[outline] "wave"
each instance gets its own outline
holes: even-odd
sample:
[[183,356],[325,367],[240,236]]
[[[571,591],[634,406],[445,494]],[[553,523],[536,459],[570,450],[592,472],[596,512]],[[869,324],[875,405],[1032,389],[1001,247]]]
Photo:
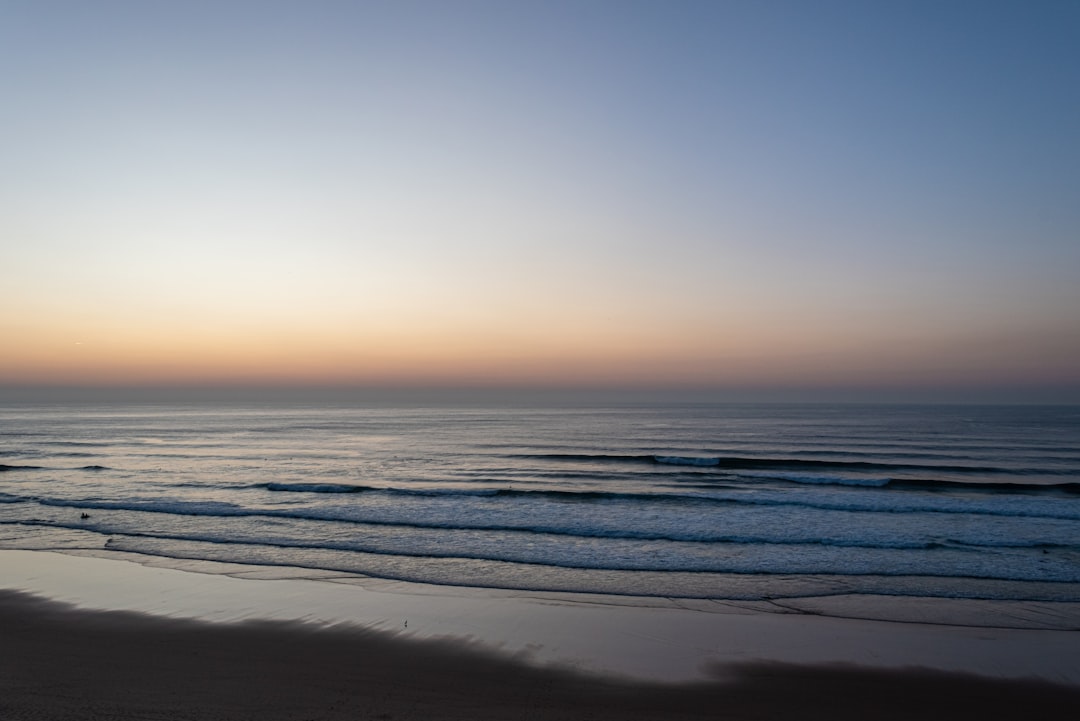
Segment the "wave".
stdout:
[[352,484],[306,483],[302,482],[291,483],[271,482],[249,486],[276,492],[313,493],[332,494],[349,494],[375,492],[414,496],[496,496],[503,492],[502,489],[463,489],[441,488],[417,488],[413,489],[396,487],[380,487]]
[[100,465],[89,465],[76,468],[65,468],[57,469],[44,466],[30,465],[14,465],[0,464],[0,472],[28,470],[72,470],[95,471],[111,470],[110,468]]
[[[689,483],[681,480],[667,485],[668,490],[642,491],[569,490],[544,488],[495,487],[413,488],[334,483],[276,482],[238,485],[174,484],[183,488],[248,490],[330,496],[323,504],[302,510],[313,520],[350,520],[339,514],[353,514],[358,522],[366,522],[361,516],[398,505],[412,513],[478,513],[511,517],[520,514],[560,514],[574,505],[601,504],[625,516],[628,537],[638,537],[631,528],[637,515],[648,521],[653,510],[683,508],[687,514],[723,514],[723,508],[786,508],[845,513],[898,515],[909,514],[943,514],[976,517],[1026,518],[1073,521],[1080,520],[1080,503],[1054,493],[1059,487],[1006,486],[990,484],[992,493],[937,494],[881,493],[876,489],[798,490],[742,484]],[[259,509],[247,510],[243,504],[194,501],[136,498],[109,502],[104,508],[184,514],[210,512],[225,515],[246,515]],[[61,499],[48,496],[22,495],[20,499],[44,504],[93,507],[100,499]],[[374,501],[325,505],[338,494],[371,496]],[[714,524],[723,523],[723,515],[714,515]],[[901,484],[920,486],[920,482],[905,482]],[[810,483],[830,482],[816,479]]]
[[[671,536],[662,534],[589,532],[556,528],[528,528],[494,525],[464,525],[429,523],[397,523],[373,521],[359,521],[277,512],[239,513],[190,513],[186,515],[210,517],[283,518],[324,522],[352,523],[360,525],[413,530],[503,533],[513,535],[568,537],[598,541],[663,542],[685,544],[725,544],[737,546],[810,546],[886,550],[926,550],[988,547],[1006,549],[1047,548],[1073,548],[1068,546],[1038,542],[1012,544],[921,541],[886,543],[849,540],[796,539],[761,536],[719,535],[713,536],[688,534]],[[0,525],[25,525],[86,530],[107,534],[136,535],[150,537],[198,540],[212,540],[198,535],[151,532],[144,523],[139,530],[81,518],[68,522],[56,519],[30,519],[0,522]],[[377,549],[355,543],[314,541],[299,539],[295,542],[306,547],[361,551],[375,553]],[[75,508],[94,510],[106,510],[98,504],[85,504]],[[235,542],[235,536],[220,536],[217,542]],[[461,557],[459,553],[448,553],[446,557]],[[258,539],[259,543],[273,543],[265,539]]]
[[627,463],[641,463],[718,468],[726,470],[755,469],[795,470],[806,469],[868,471],[921,471],[966,474],[1040,475],[1075,475],[1076,469],[1021,469],[992,466],[953,464],[896,463],[880,461],[848,461],[819,459],[734,456],[689,456],[652,454],[648,455],[571,453],[551,453],[547,454],[516,454],[509,457],[540,460]]
[[[553,516],[550,509],[534,508],[532,512],[518,515],[492,514],[476,506],[460,511],[450,508],[403,506],[338,506],[307,508],[249,508],[219,501],[164,501],[157,499],[115,501],[103,499],[35,499],[41,506],[212,518],[276,518],[306,522],[352,524],[356,526],[465,532],[505,532],[593,539],[613,539],[699,543],[825,545],[842,547],[928,549],[943,547],[1062,547],[1053,538],[1072,539],[1057,526],[1047,526],[1034,537],[1030,534],[1004,542],[994,526],[979,525],[984,531],[950,538],[946,527],[908,530],[901,528],[868,535],[862,525],[795,525],[779,523],[776,530],[762,534],[760,524],[751,519],[734,517],[731,523],[722,523],[723,516],[693,515],[674,508],[659,516],[656,509],[631,517],[620,516],[617,523],[589,511]],[[1045,520],[1053,522],[1080,520],[1079,513],[1068,518],[1052,517]],[[995,514],[1014,518],[1021,514]],[[774,506],[799,506],[775,502]]]
[[[849,472],[855,474],[868,472],[895,473],[918,471],[938,473],[1011,476],[1077,476],[1078,471],[1073,469],[1028,469],[965,465],[936,464],[894,463],[875,461],[846,461],[788,458],[758,458],[738,456],[706,456],[579,454],[554,453],[550,454],[520,454],[511,457],[538,460],[660,465],[731,471],[757,471],[778,473],[785,471],[828,471]],[[1080,494],[1080,482],[1070,481],[1055,483],[972,482],[947,479],[900,479],[889,477],[876,477],[782,474],[766,476],[773,479],[805,483],[885,487],[952,488],[1035,491],[1049,489]]]
[[706,466],[716,466],[720,465],[721,458],[668,456],[653,456],[653,460],[658,463],[673,465]]
[[[342,494],[372,493],[406,496],[446,497],[459,496],[497,498],[546,499],[565,502],[644,502],[652,504],[716,504],[755,503],[750,499],[704,494],[609,491],[576,491],[549,489],[537,490],[506,488],[483,488],[471,489],[378,487],[374,486],[341,484],[297,483],[266,483],[250,486],[277,492]],[[848,479],[806,479],[807,483],[845,484]],[[719,487],[713,484],[697,486],[703,489],[714,490]],[[721,486],[734,489],[738,486]],[[788,505],[804,505],[796,502]]]
[[[472,497],[497,499],[548,500],[567,503],[637,502],[651,504],[699,506],[704,505],[785,506],[822,510],[867,513],[935,513],[1042,518],[1062,520],[1080,520],[1080,508],[1073,509],[1050,503],[1051,498],[1041,499],[1033,489],[1056,490],[1059,486],[1008,486],[1003,490],[1027,495],[1045,508],[1035,508],[1011,502],[995,503],[993,499],[1002,484],[987,484],[994,492],[981,505],[974,499],[927,498],[924,502],[916,496],[908,497],[844,496],[825,497],[814,495],[794,497],[788,492],[748,494],[734,486],[719,486],[712,484],[677,484],[677,489],[699,489],[700,493],[675,492],[671,493],[613,491],[577,491],[546,489],[486,488],[436,488],[414,489],[343,484],[294,483],[267,483],[249,486],[277,492],[347,494],[367,493],[407,497]],[[973,484],[948,484],[957,485],[980,487]],[[918,487],[923,482],[909,482]],[[933,482],[934,486],[948,482]]]
[[[1080,582],[1080,575],[1073,564],[1058,563],[1055,568],[1044,568],[1031,564],[1001,564],[990,558],[964,550],[941,546],[924,549],[888,546],[859,548],[860,553],[852,555],[849,548],[838,548],[825,544],[803,544],[799,547],[816,546],[819,551],[809,555],[767,551],[767,555],[732,553],[686,556],[655,557],[644,553],[600,554],[578,549],[568,554],[563,547],[535,547],[503,543],[472,549],[428,543],[380,543],[377,539],[361,538],[352,540],[275,537],[240,537],[205,531],[179,532],[108,528],[97,529],[81,524],[66,525],[32,520],[22,525],[80,529],[111,536],[105,547],[112,547],[116,537],[143,538],[155,540],[209,543],[224,546],[247,547],[252,546],[318,552],[338,552],[410,559],[510,563],[528,566],[601,572],[618,571],[635,572],[748,574],[758,576],[796,575],[867,576],[919,576],[927,578],[978,579],[1004,581],[1070,583]],[[1020,554],[1030,549],[1015,549]]]
[[457,497],[545,498],[573,502],[607,501],[690,502],[708,502],[713,499],[703,495],[589,491],[572,491],[548,489],[542,490],[528,490],[508,488],[424,488],[381,487],[349,484],[292,483],[272,482],[251,486],[277,492],[317,493],[338,494],[375,493],[391,495],[438,497]]
[[[756,474],[745,472],[735,476],[741,479],[764,479],[814,485],[831,485],[928,491],[977,491],[989,494],[1013,494],[1036,495],[1061,494],[1080,495],[1080,483],[1071,481],[1056,483],[1031,483],[960,481],[959,480],[856,477],[843,477],[816,475],[805,475],[775,472]],[[701,487],[712,487],[712,484],[701,484]],[[731,478],[726,478],[725,482],[730,483]]]
[[72,451],[68,452],[44,451],[32,448],[24,448],[22,449],[10,449],[0,450],[0,457],[40,458],[45,457],[78,457],[82,458],[98,456],[99,454],[86,452]]
[[892,479],[889,484],[891,487],[925,490],[943,489],[958,490],[975,490],[999,493],[1038,494],[1055,493],[1080,494],[1080,482],[1066,481],[1068,482],[1030,484],[1006,482],[973,482],[932,479]]
[[330,493],[357,493],[371,490],[375,488],[363,486],[340,484],[298,483],[286,483],[273,482],[262,484],[256,484],[251,487],[262,488],[272,491],[289,492]]
[[977,466],[945,464],[892,463],[877,461],[848,461],[813,459],[781,458],[760,458],[735,456],[725,457],[710,457],[652,456],[653,462],[661,464],[710,466],[727,469],[769,469],[786,470],[809,469],[871,471],[909,470],[960,473],[1011,473],[1016,471],[994,466]]
[[868,488],[881,488],[893,484],[892,478],[812,475],[772,472],[763,472],[759,475],[748,471],[736,476],[741,479],[766,479],[774,481],[783,481],[800,484],[850,486]]

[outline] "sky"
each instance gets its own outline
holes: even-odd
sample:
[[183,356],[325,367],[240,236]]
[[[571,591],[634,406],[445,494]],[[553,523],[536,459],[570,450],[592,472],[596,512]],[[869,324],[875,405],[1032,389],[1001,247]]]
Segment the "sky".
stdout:
[[698,398],[1080,401],[1080,2],[1052,2],[515,1],[361,2],[72,2],[0,0],[0,398],[59,397],[89,389],[123,396],[123,389],[230,390],[407,389],[667,392]]

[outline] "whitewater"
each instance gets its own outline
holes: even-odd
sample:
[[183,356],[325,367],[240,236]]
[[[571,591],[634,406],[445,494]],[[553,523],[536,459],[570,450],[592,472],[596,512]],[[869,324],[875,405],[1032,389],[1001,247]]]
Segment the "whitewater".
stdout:
[[0,410],[0,548],[132,557],[189,568],[192,561],[251,565],[294,578],[300,571],[454,586],[692,599],[755,600],[855,594],[1027,601],[1080,601],[1080,408],[1066,406],[656,405],[597,408],[154,405],[8,406]]

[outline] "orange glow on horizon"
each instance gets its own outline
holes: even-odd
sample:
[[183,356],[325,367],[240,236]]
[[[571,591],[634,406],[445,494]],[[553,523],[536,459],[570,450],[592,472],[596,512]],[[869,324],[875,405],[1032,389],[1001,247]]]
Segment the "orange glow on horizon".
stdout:
[[706,335],[675,326],[635,328],[597,326],[579,320],[578,326],[484,327],[412,330],[384,328],[268,327],[137,328],[99,326],[93,334],[80,334],[72,327],[0,327],[14,343],[0,358],[0,383],[36,385],[218,385],[571,386],[705,386],[832,385],[947,382],[962,384],[1002,382],[1037,375],[1044,380],[1071,381],[1070,348],[1064,346],[1056,359],[1043,348],[1025,354],[1020,344],[1012,354],[986,358],[978,346],[967,348],[931,343],[902,345],[824,337],[821,332],[792,333],[776,327]]

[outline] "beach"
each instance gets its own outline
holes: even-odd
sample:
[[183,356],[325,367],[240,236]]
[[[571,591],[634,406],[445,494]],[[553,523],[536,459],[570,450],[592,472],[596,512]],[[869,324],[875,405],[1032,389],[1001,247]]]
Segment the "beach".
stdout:
[[0,719],[662,719],[1069,718],[1080,713],[1080,495],[1076,416],[1068,407],[656,406],[626,408],[358,408],[342,406],[107,405],[0,408],[4,429],[0,498]]
[[258,570],[221,566],[211,573],[148,567],[128,561],[27,551],[0,551],[0,635],[3,639],[0,714],[4,719],[640,719],[909,718],[1069,718],[1080,710],[1080,640],[1076,631],[1001,629],[846,619],[745,609],[710,610],[620,599],[483,592],[384,583],[366,587],[324,579],[260,580]]

